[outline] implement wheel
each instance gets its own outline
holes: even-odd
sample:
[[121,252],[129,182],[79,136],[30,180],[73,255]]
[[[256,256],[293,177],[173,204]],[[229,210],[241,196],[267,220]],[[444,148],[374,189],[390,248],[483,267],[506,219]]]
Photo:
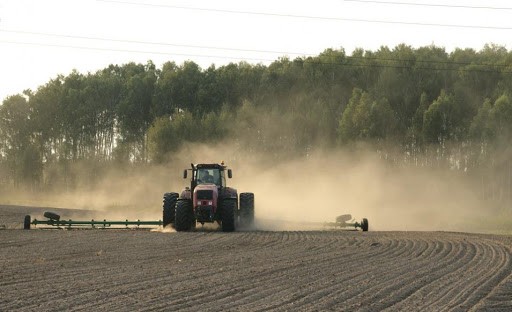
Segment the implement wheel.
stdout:
[[26,215],[24,218],[24,228],[25,230],[29,230],[31,226],[31,217],[30,215]]
[[362,231],[368,231],[369,225],[368,220],[369,219],[363,218],[361,224]]
[[167,225],[175,222],[175,208],[177,200],[180,194],[172,192],[170,193],[165,193],[163,199],[163,227],[167,226]]

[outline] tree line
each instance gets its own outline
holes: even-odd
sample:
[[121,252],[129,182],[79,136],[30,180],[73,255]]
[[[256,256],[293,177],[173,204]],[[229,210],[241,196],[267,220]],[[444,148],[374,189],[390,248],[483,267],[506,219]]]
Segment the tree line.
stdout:
[[[510,184],[512,117],[512,53],[500,46],[487,45],[481,50],[457,49],[449,54],[444,48],[433,46],[415,48],[402,44],[394,48],[382,47],[376,51],[358,49],[347,55],[343,49],[328,49],[317,56],[290,58],[282,57],[267,65],[242,62],[203,69],[190,60],[180,65],[170,61],[157,68],[150,60],[145,64],[112,65],[92,73],[73,72],[66,76],[58,76],[36,89],[7,97],[0,107],[0,185],[50,187],[59,184],[74,186],[70,168],[87,162],[95,168],[114,165],[133,165],[167,161],[187,142],[214,143],[228,140],[246,151],[265,153],[278,159],[292,155],[306,157],[312,150],[356,145],[361,142],[369,144],[385,158],[396,164],[443,167],[487,176],[481,172],[499,173],[502,196],[512,197]],[[92,170],[90,180],[97,172]]]

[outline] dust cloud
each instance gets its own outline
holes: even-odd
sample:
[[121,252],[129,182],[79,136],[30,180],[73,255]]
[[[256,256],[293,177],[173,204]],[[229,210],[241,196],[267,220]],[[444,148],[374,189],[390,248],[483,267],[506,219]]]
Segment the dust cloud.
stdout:
[[362,151],[358,152],[336,151],[314,154],[307,158],[274,165],[264,162],[258,166],[253,165],[246,167],[240,165],[233,180],[240,186],[239,191],[254,191],[256,199],[256,216],[263,226],[268,226],[274,229],[295,229],[310,228],[316,223],[320,224],[327,221],[333,222],[336,216],[343,214],[351,214],[356,221],[368,218],[371,230],[393,230],[414,231],[435,230],[458,231],[476,231],[475,226],[483,220],[491,218],[494,212],[481,201],[469,182],[464,177],[451,172],[434,171],[420,168],[402,168],[392,167],[373,153]]
[[[113,169],[103,173],[103,177],[94,185],[76,190],[31,194],[27,199],[39,206],[60,207],[94,210],[94,217],[103,219],[158,220],[162,218],[162,195],[166,192],[180,192],[190,181],[182,177],[183,169],[190,169],[190,163],[218,163],[225,160],[227,166],[233,170],[233,178],[228,180],[228,184],[241,192],[255,192],[256,212],[256,228],[266,230],[297,230],[322,229],[322,222],[333,222],[336,216],[343,214],[351,214],[357,222],[368,217],[371,230],[428,231],[432,230],[478,232],[492,230],[500,210],[479,199],[477,187],[460,172],[435,170],[424,168],[399,168],[377,157],[375,152],[362,150],[355,151],[337,150],[318,152],[303,157],[277,161],[266,156],[245,150],[238,145],[223,144],[212,146],[194,144],[186,146],[166,164],[124,169]],[[74,217],[66,215],[64,219]]]

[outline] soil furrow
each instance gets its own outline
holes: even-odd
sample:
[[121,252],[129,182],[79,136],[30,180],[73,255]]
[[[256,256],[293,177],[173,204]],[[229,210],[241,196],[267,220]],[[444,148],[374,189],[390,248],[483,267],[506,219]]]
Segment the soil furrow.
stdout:
[[[409,284],[415,280],[424,278],[424,276],[429,276],[430,272],[447,265],[442,260],[448,257],[454,257],[457,251],[451,243],[440,242],[436,242],[435,250],[438,252],[433,254],[427,259],[422,259],[421,263],[416,263],[412,264],[407,258],[393,258],[387,259],[386,271],[381,271],[379,275],[375,276],[375,280],[371,283],[367,289],[357,292],[352,291],[346,295],[346,304],[350,307],[352,302],[357,305],[367,302],[379,302],[389,297],[391,291]],[[381,303],[380,309],[387,307]],[[438,264],[432,267],[432,263]]]
[[0,311],[53,310],[83,311],[98,310],[121,311],[166,311],[171,310],[198,311],[247,310],[253,311],[326,310],[340,311],[413,310],[468,310],[483,311],[493,309],[510,310],[512,290],[512,239],[508,237],[478,234],[434,232],[379,232],[297,231],[281,232],[249,231],[225,233],[210,229],[200,229],[187,233],[158,232],[121,230],[43,231],[4,230],[0,232]]
[[[487,258],[482,258],[482,266],[486,268],[486,274],[479,275],[475,276],[472,288],[466,286],[467,292],[463,298],[458,300],[458,302],[454,304],[462,307],[467,310],[476,306],[487,298],[493,296],[493,293],[497,292],[500,286],[505,282],[507,278],[511,276],[512,270],[512,264],[510,252],[502,246],[498,245],[493,247],[493,252],[498,254],[498,262],[490,263]],[[512,301],[508,300],[510,306],[512,307]],[[508,294],[512,294],[511,290]],[[508,299],[512,298],[510,295]]]
[[[385,267],[388,265],[381,260],[386,259],[390,263],[395,262],[395,256],[403,254],[402,248],[398,248],[394,252],[389,254],[384,257],[380,256],[376,257],[372,255],[363,258],[366,260],[356,259],[347,267],[332,265],[334,267],[341,267],[338,272],[331,273],[331,275],[325,277],[323,286],[315,285],[314,289],[309,290],[303,295],[299,301],[305,303],[322,301],[334,293],[339,294],[340,292],[345,293],[349,292],[354,288],[348,287],[341,287],[338,285],[363,285],[368,286],[372,284],[368,282],[375,277],[368,273],[372,268],[380,264]],[[295,305],[295,300],[289,303]],[[292,308],[289,306],[282,306],[285,308]],[[408,242],[402,245],[407,246]],[[333,279],[335,283],[331,282]]]
[[[388,269],[380,274],[379,276],[372,276],[376,281],[369,282],[367,288],[358,292],[352,291],[351,290],[334,292],[329,297],[331,303],[336,302],[343,302],[346,306],[351,307],[351,301],[354,305],[353,308],[362,305],[368,305],[367,302],[380,302],[384,299],[387,299],[389,291],[395,287],[409,283],[420,277],[428,274],[428,270],[422,269],[425,265],[418,265],[411,268],[407,258],[402,259],[391,259],[389,266],[385,265]],[[449,248],[440,249],[440,251],[446,249],[445,253],[440,253],[441,259],[450,254],[453,250],[451,247]],[[415,273],[407,282],[402,282],[401,279],[407,279],[406,271],[410,271]],[[380,303],[379,308],[385,308],[385,304]],[[330,304],[328,300],[326,304]],[[432,261],[431,258],[428,262]]]

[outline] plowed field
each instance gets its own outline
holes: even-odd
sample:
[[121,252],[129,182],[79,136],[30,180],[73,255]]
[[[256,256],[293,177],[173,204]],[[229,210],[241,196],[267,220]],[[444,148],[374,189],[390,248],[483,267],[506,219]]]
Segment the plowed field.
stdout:
[[[189,233],[131,230],[29,230],[7,229],[0,232],[0,311],[29,310],[147,311],[176,310],[204,311],[236,310],[259,311],[269,310],[396,311],[444,311],[493,310],[512,311],[512,237],[476,234],[437,232],[371,232],[299,231],[279,232],[253,231],[229,233],[201,229]],[[18,218],[18,214],[4,207],[0,216],[5,221],[9,216]]]

